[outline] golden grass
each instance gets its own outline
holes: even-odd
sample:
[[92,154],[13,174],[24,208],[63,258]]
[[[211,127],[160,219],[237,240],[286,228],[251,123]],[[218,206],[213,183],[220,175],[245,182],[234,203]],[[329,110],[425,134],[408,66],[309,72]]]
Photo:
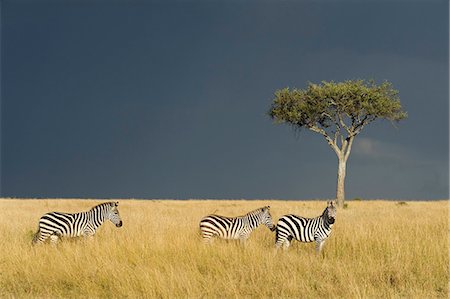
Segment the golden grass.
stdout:
[[389,201],[348,202],[348,209],[339,209],[332,235],[325,245],[322,257],[316,255],[314,245],[294,242],[288,252],[274,252],[274,235],[264,225],[254,232],[244,248],[237,242],[215,241],[210,247],[201,243],[198,231],[198,223],[202,216],[214,212],[224,215],[236,216],[265,205],[270,205],[274,221],[288,212],[313,218],[321,213],[327,203],[316,201],[161,201],[122,200],[118,206],[125,226],[117,228],[108,221],[102,226],[93,240],[64,241],[55,247],[48,244],[32,248],[31,241],[41,215],[50,211],[76,212],[86,210],[103,201],[93,200],[5,200],[0,200],[0,297],[34,298],[39,297],[101,298],[146,297],[169,298],[280,298],[318,297],[330,298],[427,298],[448,296],[449,265],[448,236],[448,201],[420,202],[407,202],[406,206]]

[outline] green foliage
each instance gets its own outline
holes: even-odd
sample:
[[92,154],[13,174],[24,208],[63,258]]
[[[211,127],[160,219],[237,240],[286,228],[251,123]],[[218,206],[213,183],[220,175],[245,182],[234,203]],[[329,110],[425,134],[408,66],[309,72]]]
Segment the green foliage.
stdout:
[[304,127],[308,128],[317,127],[325,129],[335,125],[340,129],[343,128],[350,129],[357,134],[363,126],[378,118],[383,118],[392,121],[398,121],[407,117],[401,106],[398,91],[393,88],[391,83],[385,82],[377,86],[374,81],[352,80],[338,83],[324,81],[320,84],[309,83],[307,89],[293,89],[285,88],[276,91],[274,100],[268,113],[272,119],[279,123],[287,123],[297,127]]
[[393,88],[392,84],[386,81],[378,85],[372,80],[368,81],[360,80],[351,80],[337,83],[324,81],[320,84],[308,83],[307,89],[292,89],[286,88],[277,90],[268,114],[276,123],[287,123],[297,129],[305,128],[322,135],[336,154],[339,160],[337,191],[336,197],[338,206],[343,207],[345,196],[344,188],[345,172],[345,164],[350,154],[354,139],[366,125],[377,119],[387,119],[394,123],[407,117],[407,113],[403,110],[398,96],[399,92]]

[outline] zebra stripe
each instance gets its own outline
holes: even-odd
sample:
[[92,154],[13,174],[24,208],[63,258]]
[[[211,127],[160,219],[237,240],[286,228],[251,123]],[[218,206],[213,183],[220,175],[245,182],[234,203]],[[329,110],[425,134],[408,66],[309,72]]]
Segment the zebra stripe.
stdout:
[[326,239],[330,236],[332,227],[335,221],[336,213],[336,208],[331,200],[327,205],[327,208],[323,211],[322,215],[315,218],[306,218],[290,214],[282,216],[279,220],[276,227],[276,247],[277,249],[283,245],[284,250],[288,248],[292,239],[302,242],[316,242],[316,248],[317,252],[321,251]]
[[68,213],[54,212],[46,213],[40,218],[39,223],[38,230],[34,237],[32,242],[33,244],[45,242],[49,237],[52,243],[56,243],[59,237],[93,236],[98,228],[102,225],[104,221],[109,220],[118,227],[122,227],[122,221],[118,209],[118,202],[107,202],[97,205],[88,211],[72,214]]
[[243,216],[235,217],[228,217],[212,214],[202,218],[199,225],[201,234],[205,243],[209,243],[214,236],[225,239],[239,239],[243,243],[248,239],[252,231],[261,224],[266,225],[271,231],[275,230],[270,212],[270,207],[266,206],[250,212]]

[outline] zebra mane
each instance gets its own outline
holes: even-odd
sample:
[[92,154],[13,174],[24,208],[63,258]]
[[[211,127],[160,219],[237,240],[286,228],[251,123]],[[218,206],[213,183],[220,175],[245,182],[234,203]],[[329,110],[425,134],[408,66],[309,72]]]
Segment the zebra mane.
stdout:
[[326,217],[330,214],[329,213],[328,209],[331,207],[331,208],[335,208],[335,207],[332,201],[330,201],[327,206],[324,210],[321,216],[319,217]]
[[323,216],[327,215],[328,207],[326,207],[321,215],[322,216]]
[[105,202],[100,204],[99,204],[95,206],[90,209],[91,210],[97,209],[102,207],[107,206],[111,207],[118,206],[118,202]]
[[256,214],[264,211],[265,210],[269,210],[270,208],[270,206],[266,206],[259,208],[249,212],[246,214],[240,217],[246,216],[252,214]]

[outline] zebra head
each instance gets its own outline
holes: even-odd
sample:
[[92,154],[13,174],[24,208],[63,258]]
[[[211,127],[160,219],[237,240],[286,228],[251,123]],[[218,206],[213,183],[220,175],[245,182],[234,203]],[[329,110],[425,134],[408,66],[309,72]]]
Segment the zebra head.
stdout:
[[276,227],[273,223],[272,217],[270,213],[270,206],[267,206],[262,208],[262,223],[268,227],[271,231],[274,231]]
[[333,224],[334,224],[336,216],[336,206],[335,206],[333,201],[328,201],[327,203],[327,207],[324,211],[323,216],[328,223]]
[[111,207],[107,216],[107,217],[112,223],[116,225],[116,227],[121,227],[122,225],[122,221],[117,207],[118,207],[119,202],[111,202]]

